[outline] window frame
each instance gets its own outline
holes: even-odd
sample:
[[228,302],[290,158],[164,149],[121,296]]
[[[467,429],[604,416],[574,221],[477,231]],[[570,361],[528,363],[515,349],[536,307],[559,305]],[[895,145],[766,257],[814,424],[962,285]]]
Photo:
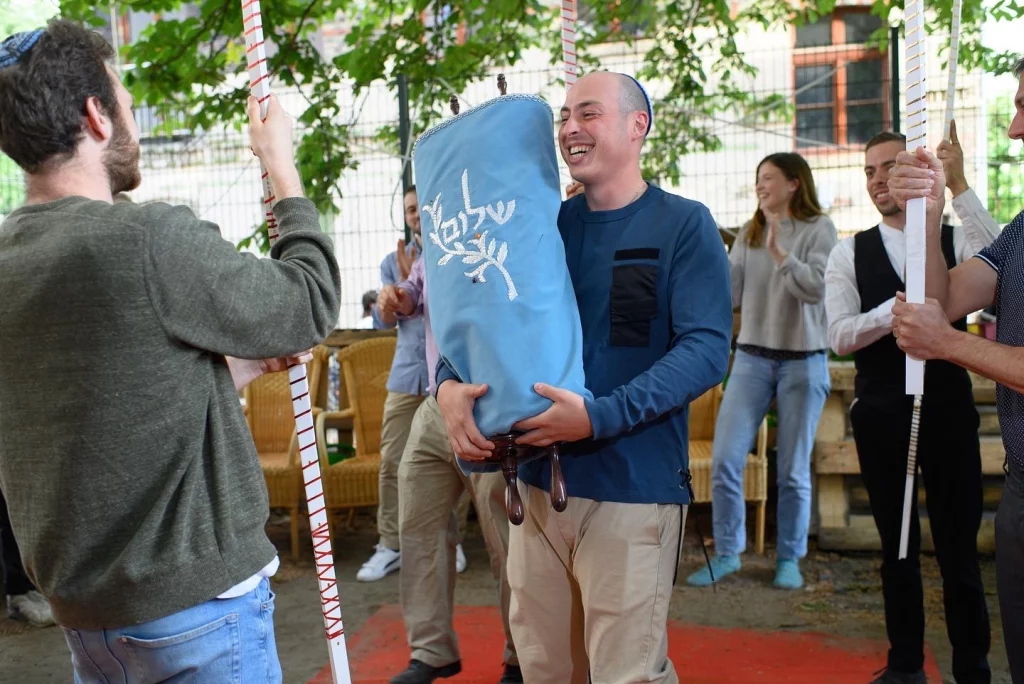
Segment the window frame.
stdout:
[[[831,45],[800,48],[796,47],[797,31],[795,25],[791,30],[792,61],[791,76],[791,92],[796,92],[796,70],[801,67],[824,66],[834,68],[831,106],[833,110],[832,125],[834,134],[832,143],[823,142],[815,146],[797,139],[798,121],[795,113],[792,126],[794,150],[803,154],[818,154],[827,152],[859,150],[863,142],[849,142],[847,107],[853,105],[882,104],[882,128],[892,129],[891,77],[888,66],[889,51],[871,47],[864,43],[847,44],[844,17],[853,14],[870,14],[870,7],[854,6],[850,7],[836,7],[830,16],[831,28]],[[880,82],[882,86],[881,98],[850,101],[847,97],[847,63],[878,59],[881,63]],[[825,108],[823,105],[797,105],[795,94],[791,99],[795,112],[805,109]]]

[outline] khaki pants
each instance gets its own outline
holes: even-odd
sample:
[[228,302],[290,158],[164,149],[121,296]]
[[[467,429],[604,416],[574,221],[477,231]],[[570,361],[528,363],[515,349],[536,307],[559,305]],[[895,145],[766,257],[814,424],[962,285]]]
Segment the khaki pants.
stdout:
[[[400,550],[399,529],[398,480],[399,466],[409,435],[414,415],[425,397],[421,395],[411,395],[398,392],[389,392],[385,402],[381,434],[381,460],[379,480],[378,530],[381,545],[393,550]],[[458,542],[462,543],[465,533],[471,496],[467,492],[459,500],[456,510],[458,525]]]
[[445,425],[434,397],[428,397],[419,408],[413,420],[406,449],[399,466],[398,489],[402,567],[399,578],[401,603],[412,657],[434,667],[441,667],[461,659],[453,626],[457,525],[453,507],[465,490],[472,496],[491,563],[492,572],[499,585],[499,597],[505,632],[504,663],[518,664],[509,626],[510,593],[506,572],[509,526],[504,500],[505,483],[501,473],[464,475],[457,465],[448,440]]
[[685,524],[686,506],[600,502],[579,498],[569,498],[566,510],[560,514],[552,509],[548,492],[520,483],[526,514],[522,526],[511,526],[508,567],[512,596],[510,621],[525,681],[531,684],[588,684],[588,672],[594,684],[631,684],[641,682],[677,683],[679,679],[667,654],[667,616],[680,550],[680,529]]

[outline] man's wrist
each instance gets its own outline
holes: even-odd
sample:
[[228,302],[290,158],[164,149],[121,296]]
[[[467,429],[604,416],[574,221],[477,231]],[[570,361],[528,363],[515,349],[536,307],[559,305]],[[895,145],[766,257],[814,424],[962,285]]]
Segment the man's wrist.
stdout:
[[969,184],[965,181],[951,181],[947,184],[950,190],[953,198],[958,197],[968,190],[970,189]]
[[980,338],[976,335],[950,327],[945,342],[941,347],[943,349],[942,360],[959,365],[963,365],[965,354],[971,343]]
[[275,196],[277,200],[295,197],[305,197],[301,178],[297,169],[292,163],[283,164],[283,163],[268,168],[269,177],[273,187]]

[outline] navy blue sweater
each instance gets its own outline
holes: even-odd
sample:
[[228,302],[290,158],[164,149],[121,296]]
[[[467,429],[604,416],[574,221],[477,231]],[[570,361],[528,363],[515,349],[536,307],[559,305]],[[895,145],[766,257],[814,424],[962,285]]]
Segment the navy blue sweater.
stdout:
[[[586,384],[596,397],[586,405],[594,429],[592,438],[563,446],[563,468],[569,496],[624,503],[690,503],[687,486],[689,403],[724,379],[730,352],[732,317],[731,285],[726,251],[714,221],[705,205],[651,187],[634,203],[613,211],[590,211],[582,194],[567,201],[561,207],[558,223],[581,316]],[[521,466],[520,476],[527,484],[549,490],[549,469],[546,459]],[[438,382],[456,378],[450,369],[439,363]]]

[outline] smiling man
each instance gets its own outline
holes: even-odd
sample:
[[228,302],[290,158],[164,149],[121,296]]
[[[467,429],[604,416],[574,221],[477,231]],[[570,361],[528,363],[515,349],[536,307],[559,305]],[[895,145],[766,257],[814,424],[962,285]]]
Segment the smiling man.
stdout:
[[[924,683],[924,618],[923,591],[919,560],[920,530],[916,510],[912,519],[908,557],[899,561],[898,554],[913,398],[905,394],[905,357],[892,334],[895,294],[904,288],[906,214],[890,196],[887,182],[898,155],[906,149],[905,136],[884,131],[867,142],[865,157],[866,190],[882,217],[879,224],[842,241],[831,253],[826,270],[826,309],[829,345],[838,355],[854,354],[856,368],[855,397],[850,414],[860,468],[882,544],[883,560],[881,574],[889,649],[886,671],[874,681],[887,684]],[[957,682],[989,682],[991,677],[987,657],[990,639],[989,622],[978,562],[976,541],[982,514],[982,477],[977,414],[969,375],[961,368],[938,360],[927,365],[918,454],[925,490],[931,533],[942,574],[948,634],[953,648],[953,671]],[[997,227],[981,221],[964,221],[964,228],[942,227],[942,263],[951,269],[985,248],[995,238]],[[967,323],[960,318],[957,327],[965,331]]]
[[[560,149],[573,177],[587,188],[562,204],[558,222],[582,323],[584,371],[593,402],[566,390],[540,385],[535,390],[553,403],[547,411],[519,423],[520,443],[542,446],[563,442],[562,466],[568,490],[568,508],[559,514],[549,504],[550,470],[540,460],[520,467],[521,491],[527,514],[523,525],[510,528],[508,575],[512,591],[511,628],[525,681],[535,684],[586,684],[589,672],[595,682],[679,682],[667,652],[666,622],[688,503],[688,404],[723,379],[728,364],[732,318],[729,266],[716,224],[704,205],[660,190],[644,181],[639,164],[641,149],[651,127],[652,113],[648,98],[636,81],[625,75],[601,72],[582,77],[571,90],[561,111]],[[454,449],[469,461],[487,456],[490,447],[473,422],[473,403],[487,388],[460,383],[443,362],[438,365],[438,399]]]

